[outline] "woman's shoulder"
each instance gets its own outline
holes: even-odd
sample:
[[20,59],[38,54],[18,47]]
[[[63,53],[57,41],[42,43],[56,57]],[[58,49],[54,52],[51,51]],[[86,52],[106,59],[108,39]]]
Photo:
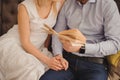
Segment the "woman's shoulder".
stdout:
[[30,18],[36,16],[36,10],[34,0],[25,0],[19,4],[18,7],[18,11],[20,8],[20,7],[26,11]]
[[25,0],[23,1],[18,5],[22,5],[20,4],[27,6],[31,6],[32,5],[34,1],[32,0]]

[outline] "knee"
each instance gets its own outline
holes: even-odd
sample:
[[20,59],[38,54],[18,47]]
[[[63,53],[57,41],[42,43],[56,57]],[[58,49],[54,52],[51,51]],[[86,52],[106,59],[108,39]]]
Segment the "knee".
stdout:
[[63,71],[58,71],[50,70],[48,71],[42,76],[41,77],[39,80],[73,80],[70,78],[73,78],[71,72],[62,70]]

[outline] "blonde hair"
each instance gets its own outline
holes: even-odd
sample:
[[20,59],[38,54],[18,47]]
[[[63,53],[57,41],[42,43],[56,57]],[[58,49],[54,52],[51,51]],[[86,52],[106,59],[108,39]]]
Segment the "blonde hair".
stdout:
[[[37,0],[37,3],[39,7],[43,6],[47,3],[48,3],[52,0]],[[56,2],[53,2],[52,4],[52,8],[51,8],[53,11],[55,16],[56,16],[58,12],[56,6]]]

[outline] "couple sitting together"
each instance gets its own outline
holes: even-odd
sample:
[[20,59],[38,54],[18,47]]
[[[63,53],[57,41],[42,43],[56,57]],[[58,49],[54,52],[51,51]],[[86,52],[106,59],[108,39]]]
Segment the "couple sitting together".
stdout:
[[[0,37],[0,69],[2,76],[2,80],[107,80],[108,75],[107,71],[107,67],[105,65],[104,60],[106,56],[111,55],[117,53],[120,49],[120,17],[118,9],[116,3],[112,0],[56,0],[25,0],[18,5],[18,25],[14,25],[8,32]],[[76,34],[75,33],[76,39],[78,35],[81,40],[82,45],[73,45],[69,40],[65,40],[65,37],[60,37],[52,34],[52,53],[47,49],[50,42],[50,37],[47,32],[43,32],[44,23],[52,28],[57,32],[66,31],[66,37],[71,35],[67,35],[67,33],[74,34],[68,30],[80,31],[78,32],[82,34]]]

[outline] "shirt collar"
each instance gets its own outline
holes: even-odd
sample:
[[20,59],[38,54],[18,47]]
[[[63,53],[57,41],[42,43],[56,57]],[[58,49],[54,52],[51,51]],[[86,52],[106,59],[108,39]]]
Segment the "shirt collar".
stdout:
[[[88,0],[89,3],[96,3],[97,0]],[[76,0],[78,4],[82,6],[82,4],[78,1]]]
[[95,3],[97,1],[95,0],[89,0],[90,3]]

